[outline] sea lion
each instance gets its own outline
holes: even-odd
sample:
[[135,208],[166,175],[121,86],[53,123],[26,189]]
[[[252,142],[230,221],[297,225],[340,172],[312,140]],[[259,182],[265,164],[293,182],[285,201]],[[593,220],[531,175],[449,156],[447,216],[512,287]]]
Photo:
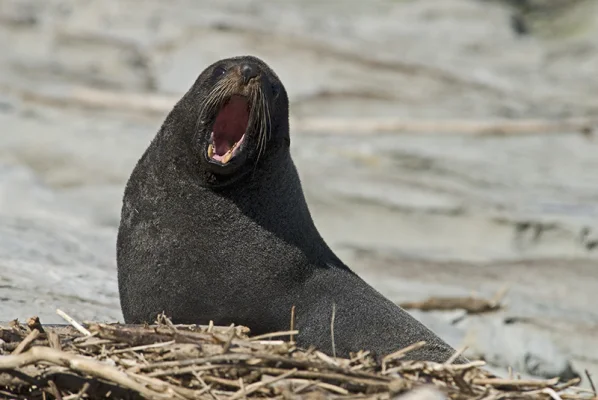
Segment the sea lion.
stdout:
[[408,354],[408,358],[442,362],[455,353],[453,349],[405,311],[384,297],[343,264],[322,238],[312,220],[290,152],[289,105],[285,87],[266,63],[256,57],[246,56],[224,59],[208,66],[169,113],[159,131],[135,167],[125,188],[117,245],[118,281],[122,311],[126,323],[151,323],[162,311],[176,323],[243,324],[257,334],[289,329],[291,309],[295,306],[296,343],[302,347],[314,346],[326,353],[346,357],[352,352],[367,350],[381,356],[422,340],[428,343],[426,347]]

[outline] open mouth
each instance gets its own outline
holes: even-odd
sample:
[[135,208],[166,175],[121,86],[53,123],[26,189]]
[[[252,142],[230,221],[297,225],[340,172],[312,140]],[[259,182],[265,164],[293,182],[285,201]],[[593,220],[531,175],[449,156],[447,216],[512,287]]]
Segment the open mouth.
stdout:
[[249,103],[246,97],[238,95],[233,95],[224,105],[219,111],[214,123],[207,151],[209,159],[223,165],[226,164],[238,154],[242,145],[248,125],[250,108]]

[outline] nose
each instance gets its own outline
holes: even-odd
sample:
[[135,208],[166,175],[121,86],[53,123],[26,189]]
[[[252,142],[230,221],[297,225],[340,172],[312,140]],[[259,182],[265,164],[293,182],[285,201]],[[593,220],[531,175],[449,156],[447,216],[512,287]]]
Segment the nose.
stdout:
[[258,73],[257,72],[257,68],[254,67],[249,64],[243,64],[241,67],[241,73],[243,77],[244,83],[246,84],[253,78],[257,77]]

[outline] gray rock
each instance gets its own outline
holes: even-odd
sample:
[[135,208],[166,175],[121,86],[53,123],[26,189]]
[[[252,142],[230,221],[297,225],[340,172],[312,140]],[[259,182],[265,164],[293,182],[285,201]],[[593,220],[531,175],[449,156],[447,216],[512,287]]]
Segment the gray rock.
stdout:
[[23,320],[35,315],[39,316],[43,323],[65,323],[54,311],[59,307],[77,320],[113,321],[122,320],[118,297],[113,239],[115,234],[114,230],[96,227],[92,230],[84,225],[71,223],[67,220],[60,222],[48,219],[0,216],[0,319],[5,321],[16,318]]
[[403,394],[391,397],[394,400],[445,400],[449,398],[447,396],[435,387],[430,385],[431,386],[423,386],[415,388]]
[[578,372],[573,369],[570,358],[555,343],[546,333],[531,325],[514,322],[510,323],[504,316],[496,315],[470,316],[458,324],[467,331],[462,344],[468,347],[464,355],[473,359],[483,359],[491,365],[504,368],[512,368],[516,372],[549,379],[557,377],[564,381],[581,376]]

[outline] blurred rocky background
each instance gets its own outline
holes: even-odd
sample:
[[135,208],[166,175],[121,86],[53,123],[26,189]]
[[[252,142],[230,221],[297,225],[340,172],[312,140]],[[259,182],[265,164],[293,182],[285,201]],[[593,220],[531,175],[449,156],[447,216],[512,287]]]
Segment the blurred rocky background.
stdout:
[[224,0],[216,2],[195,0],[0,0],[0,320],[38,316],[46,323],[63,323],[55,311],[58,307],[79,320],[121,321],[115,266],[115,240],[123,188],[130,172],[175,101],[185,92],[203,68],[219,58],[249,53],[265,59],[277,71],[291,97],[293,152],[317,226],[345,262],[396,303],[421,302],[431,297],[500,297],[500,309],[478,314],[462,310],[426,311],[414,307],[409,310],[457,348],[467,345],[466,356],[486,359],[494,369],[541,377],[582,375],[586,386],[585,368],[598,376],[598,306],[598,139],[594,133],[598,111],[598,2],[594,0],[533,1],[429,0],[394,1]]

